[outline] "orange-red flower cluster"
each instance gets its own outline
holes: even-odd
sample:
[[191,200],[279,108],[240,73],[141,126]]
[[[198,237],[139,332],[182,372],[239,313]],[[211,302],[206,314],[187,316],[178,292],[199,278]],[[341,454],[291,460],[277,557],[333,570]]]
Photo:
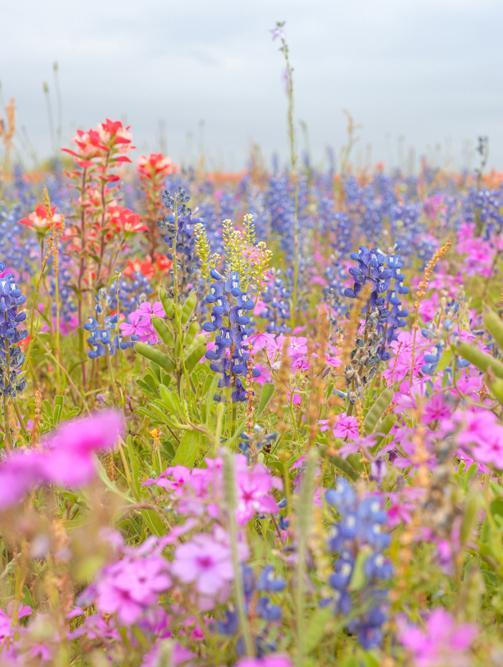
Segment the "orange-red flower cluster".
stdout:
[[140,216],[126,207],[116,204],[109,204],[107,211],[109,225],[114,232],[134,233],[148,230],[147,226],[142,223]]
[[56,212],[56,207],[47,206],[43,204],[39,204],[32,213],[18,221],[21,224],[33,229],[39,234],[44,235],[49,231],[54,228],[62,229],[64,220],[63,215]]
[[149,156],[143,155],[138,159],[137,170],[141,179],[145,179],[154,180],[158,178],[162,179],[178,171],[178,166],[169,157],[165,156],[161,153],[151,153]]
[[[126,153],[135,148],[132,143],[132,137],[129,126],[124,126],[121,121],[113,121],[108,119],[95,128],[87,131],[78,130],[73,139],[75,149],[65,148],[61,150],[71,155],[82,169],[94,166],[94,160],[101,158],[107,159],[107,168],[119,163],[132,162]],[[106,180],[110,182],[119,179],[116,175],[108,174]]]
[[150,257],[141,260],[137,258],[128,261],[127,266],[123,273],[127,276],[132,276],[136,273],[140,273],[150,279],[157,273],[168,273],[172,266],[172,261],[166,256],[156,252],[153,262]]

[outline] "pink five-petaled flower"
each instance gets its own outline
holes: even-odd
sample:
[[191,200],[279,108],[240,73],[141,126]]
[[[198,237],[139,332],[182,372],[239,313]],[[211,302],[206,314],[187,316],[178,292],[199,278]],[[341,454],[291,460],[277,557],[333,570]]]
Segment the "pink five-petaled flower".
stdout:
[[106,410],[90,416],[69,421],[62,425],[45,440],[42,461],[42,467],[49,482],[71,488],[80,487],[90,482],[95,473],[94,452],[110,450],[116,445],[123,432],[123,419],[121,414],[114,410]]
[[44,235],[53,228],[57,228],[62,229],[64,220],[64,216],[56,212],[56,207],[50,207],[43,204],[40,204],[36,206],[35,210],[26,217],[19,220],[19,224],[24,225],[33,229],[40,235]]
[[462,425],[462,429],[457,436],[457,442],[463,449],[468,447],[473,457],[478,463],[485,464],[490,464],[499,470],[503,470],[503,427],[494,413],[488,410],[474,410],[465,412],[459,411],[454,414],[454,420]]
[[116,614],[123,625],[130,625],[136,623],[148,608],[157,603],[159,594],[167,590],[171,584],[171,580],[167,572],[167,563],[162,556],[154,554],[145,556],[135,557],[134,555],[126,557],[108,566],[102,571],[96,586],[96,606],[100,612],[108,614]]
[[[176,466],[166,469],[158,478],[145,480],[144,484],[148,486],[157,486],[165,489],[176,503],[179,514],[198,516],[203,514],[216,518],[220,516],[224,494],[223,467],[221,458],[212,459],[206,458],[206,468],[188,469],[182,466]],[[236,519],[241,526],[258,514],[273,514],[280,511],[272,491],[282,489],[282,481],[271,474],[265,466],[259,464],[249,467],[245,455],[239,454],[234,457],[236,477],[237,505]]]
[[242,459],[238,458],[236,463],[237,473],[237,501],[238,501],[236,514],[238,523],[242,524],[246,523],[257,514],[265,513],[269,514],[273,514],[279,511],[278,505],[272,494],[273,489],[282,489],[282,483],[280,479],[272,476],[264,466],[257,464],[252,468],[247,467]]
[[278,654],[261,657],[263,658],[252,658],[246,657],[239,660],[235,667],[292,667],[292,663],[289,657],[283,654]]
[[[213,534],[197,534],[189,541],[177,547],[171,570],[172,574],[176,576],[180,582],[193,585],[198,593],[215,601],[228,591],[229,585],[233,578],[233,570],[230,547],[227,540],[227,536],[222,530],[216,529]],[[240,543],[239,548],[241,561],[245,559],[247,555],[246,545]]]
[[[334,437],[345,439],[353,439],[358,438],[359,434],[358,420],[354,417],[345,414],[341,414],[336,417],[332,430]],[[320,420],[319,423],[321,432],[326,432],[329,428],[329,420]]]
[[413,655],[415,667],[467,667],[472,663],[466,652],[470,647],[477,635],[477,627],[470,624],[457,624],[450,614],[442,608],[437,608],[431,612],[426,623],[426,627],[424,631],[415,626],[407,624],[403,619],[399,621],[399,637],[402,644]]
[[157,302],[151,303],[147,302],[143,302],[138,309],[128,315],[128,321],[120,324],[120,329],[123,336],[134,336],[139,341],[150,344],[156,344],[158,341],[158,337],[153,325],[152,321],[154,317],[162,318],[166,316],[161,302]]
[[94,452],[112,448],[117,442],[123,430],[123,421],[120,413],[110,410],[64,423],[53,433],[47,436],[39,449],[19,449],[8,455],[0,464],[0,509],[5,509],[20,501],[28,492],[42,484],[55,484],[70,488],[77,488],[91,481],[95,473]]

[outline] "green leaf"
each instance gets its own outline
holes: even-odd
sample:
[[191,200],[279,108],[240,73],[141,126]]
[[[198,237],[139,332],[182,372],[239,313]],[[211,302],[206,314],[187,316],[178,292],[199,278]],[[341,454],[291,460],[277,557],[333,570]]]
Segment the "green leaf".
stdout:
[[54,418],[54,422],[55,424],[59,423],[60,420],[63,407],[63,396],[57,394],[54,400],[54,414],[53,412]]
[[498,378],[503,379],[503,364],[490,355],[485,353],[478,349],[464,342],[458,344],[457,349],[460,355],[484,372],[491,370]]
[[396,416],[391,413],[385,416],[384,418],[380,419],[375,428],[374,432],[381,435],[379,442],[388,434],[394,424],[396,420]]
[[163,306],[166,318],[171,319],[174,313],[174,304],[172,299],[168,297],[167,293],[164,289],[160,295],[160,299]]
[[182,435],[173,460],[173,465],[180,465],[188,467],[193,467],[201,452],[203,441],[203,435],[197,431],[185,431]]
[[367,435],[373,433],[378,422],[383,417],[384,413],[390,405],[394,395],[394,391],[388,388],[383,391],[370,408],[365,417],[363,427],[364,427],[364,431]]
[[495,398],[503,405],[503,379],[499,379],[490,384],[490,389]]
[[499,497],[491,502],[490,507],[491,514],[495,519],[499,519],[503,524],[503,497]]
[[267,406],[273,395],[275,388],[273,384],[267,383],[263,386],[258,407],[257,408],[257,414],[260,415],[264,410]]
[[206,339],[202,336],[198,336],[187,350],[186,355],[184,361],[184,365],[187,371],[191,372],[196,365],[201,359],[204,355],[206,350]]
[[471,536],[474,527],[477,520],[480,506],[479,492],[472,492],[467,496],[464,514],[460,530],[460,541],[463,545],[467,543]]
[[340,667],[360,667],[360,665],[358,659],[354,656],[347,656],[341,664],[340,662]]
[[152,321],[154,328],[164,344],[169,348],[173,348],[174,344],[174,339],[172,331],[169,325],[162,318],[154,317]]
[[330,459],[334,466],[340,470],[348,476],[351,480],[356,481],[359,477],[357,470],[347,460],[337,456],[331,456]]
[[171,415],[176,416],[179,421],[185,421],[185,417],[180,399],[177,393],[168,389],[168,388],[161,384],[159,388],[160,397],[162,402],[166,407]]
[[364,586],[367,578],[366,578],[364,566],[369,554],[365,548],[359,551],[355,563],[351,579],[349,586],[349,591],[357,591],[361,590]]
[[117,495],[124,500],[129,503],[134,503],[134,499],[128,494],[117,487],[108,476],[104,467],[99,460],[96,463],[99,478],[100,478],[108,489],[112,492]]
[[318,608],[309,619],[305,632],[305,649],[307,653],[313,651],[320,643],[327,629],[327,624],[332,622],[333,618],[333,610],[329,605],[328,607]]
[[135,343],[135,350],[140,354],[165,370],[172,373],[175,369],[175,364],[168,356],[155,347],[142,343]]
[[487,309],[484,315],[484,323],[487,329],[492,335],[501,351],[503,352],[503,321],[492,309]]
[[364,652],[359,656],[363,661],[363,663],[364,667],[380,667],[381,664],[379,660],[374,654],[366,652]]
[[193,314],[197,304],[197,296],[194,291],[190,293],[183,306],[181,317],[182,324],[185,325],[191,318]]

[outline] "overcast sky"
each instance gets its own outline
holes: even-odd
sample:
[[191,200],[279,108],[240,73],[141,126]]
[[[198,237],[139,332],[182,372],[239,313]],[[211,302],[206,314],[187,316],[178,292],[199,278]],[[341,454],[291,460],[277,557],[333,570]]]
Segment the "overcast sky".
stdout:
[[49,128],[42,83],[47,80],[53,93],[52,62],[59,62],[63,112],[63,134],[66,142],[77,127],[87,129],[106,117],[128,119],[139,150],[158,150],[161,121],[169,152],[178,160],[194,156],[202,143],[212,165],[234,169],[242,164],[251,141],[258,141],[268,156],[275,150],[286,152],[285,97],[281,74],[282,62],[277,43],[271,41],[270,30],[277,19],[286,20],[295,80],[297,118],[306,122],[313,155],[320,157],[328,143],[338,148],[344,143],[345,122],[342,110],[347,108],[362,127],[355,157],[359,160],[405,161],[410,145],[417,151],[460,163],[481,133],[490,136],[490,164],[503,170],[503,0],[245,0],[0,0],[0,76],[3,98],[16,97],[20,121],[41,156],[50,150]]

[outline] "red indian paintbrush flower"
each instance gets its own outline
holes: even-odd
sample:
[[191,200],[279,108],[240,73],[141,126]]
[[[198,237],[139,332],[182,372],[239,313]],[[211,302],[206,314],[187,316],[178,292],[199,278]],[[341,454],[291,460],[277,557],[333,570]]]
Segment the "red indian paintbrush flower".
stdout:
[[44,235],[54,227],[61,229],[63,226],[64,218],[62,214],[56,213],[56,207],[47,206],[43,204],[39,204],[32,213],[18,221],[21,224],[33,229],[39,234]]
[[143,155],[139,157],[137,168],[140,178],[145,179],[164,178],[178,171],[178,167],[169,157],[165,156],[161,153],[152,153],[147,156]]

